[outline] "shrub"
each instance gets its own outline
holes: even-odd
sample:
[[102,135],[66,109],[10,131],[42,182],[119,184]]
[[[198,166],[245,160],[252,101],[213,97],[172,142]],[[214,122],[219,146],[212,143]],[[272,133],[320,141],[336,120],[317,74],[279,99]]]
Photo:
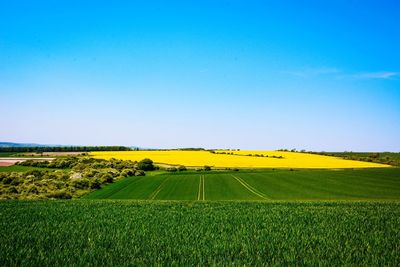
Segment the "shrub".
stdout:
[[93,189],[100,189],[101,187],[101,183],[100,179],[97,178],[93,180],[92,181],[90,185],[90,188]]
[[9,176],[5,176],[7,177],[3,178],[3,182],[2,180],[3,184],[12,184],[10,183],[14,180]]
[[105,174],[102,174],[100,179],[102,183],[111,183],[115,180],[114,179],[112,175],[108,173],[103,173]]
[[34,194],[38,194],[39,192],[38,188],[34,185],[33,185],[29,187],[27,191],[29,193]]
[[89,168],[90,169],[85,169],[84,172],[84,174],[82,174],[86,177],[93,177],[99,172],[98,170]]
[[36,178],[41,179],[43,176],[44,175],[48,172],[47,171],[35,170],[30,170],[25,173],[27,175],[25,176],[32,175]]
[[87,168],[87,165],[82,163],[80,163],[76,165],[72,168],[72,170],[77,171],[81,171]]
[[206,165],[205,165],[203,169],[206,171],[211,171],[211,167]]
[[136,172],[132,169],[125,169],[121,171],[120,175],[125,177],[129,176],[133,176],[135,173]]
[[136,176],[145,176],[145,172],[141,170],[136,170],[134,174]]
[[108,169],[107,173],[113,176],[114,177],[118,177],[120,175],[120,171],[116,169],[112,168],[110,169]]
[[12,186],[8,188],[8,193],[13,193],[17,194],[18,192],[17,188],[13,186]]
[[153,161],[150,159],[147,158],[142,160],[138,162],[138,168],[139,170],[148,171],[154,170],[154,168]]
[[182,165],[178,167],[178,171],[185,171],[188,169],[184,166]]
[[14,178],[14,180],[13,178],[10,184],[16,186],[23,183],[23,181],[18,178]]
[[47,194],[48,199],[49,198],[62,199],[71,199],[72,197],[72,195],[68,192],[65,190],[60,190],[58,191],[52,192]]
[[169,167],[171,168],[167,168],[166,171],[171,172],[176,172],[179,170],[175,167]]
[[74,181],[72,183],[73,187],[80,189],[88,189],[90,184],[90,183],[89,179],[85,178],[83,178],[81,179],[72,180]]

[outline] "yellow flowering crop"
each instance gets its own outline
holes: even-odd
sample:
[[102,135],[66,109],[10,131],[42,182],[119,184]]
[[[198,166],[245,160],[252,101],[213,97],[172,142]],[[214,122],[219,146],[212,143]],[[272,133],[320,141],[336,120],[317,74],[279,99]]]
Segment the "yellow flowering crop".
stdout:
[[[207,151],[187,151],[169,150],[167,151],[135,151],[103,152],[92,152],[89,154],[95,158],[108,159],[113,158],[127,160],[139,161],[145,158],[150,158],[156,163],[170,165],[183,165],[189,167],[201,167],[207,165],[212,167],[223,168],[229,167],[246,168],[367,168],[390,167],[389,165],[358,161],[341,159],[342,158],[295,152],[267,151],[218,151],[214,154]],[[247,156],[249,154],[253,154],[263,155],[263,157]],[[236,155],[220,154],[221,152],[233,153]],[[276,158],[281,156],[283,158]]]

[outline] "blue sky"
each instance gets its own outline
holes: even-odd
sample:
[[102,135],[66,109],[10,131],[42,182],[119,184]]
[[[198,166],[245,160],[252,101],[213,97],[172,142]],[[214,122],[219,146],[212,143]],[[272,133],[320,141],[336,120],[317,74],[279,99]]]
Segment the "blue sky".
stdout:
[[290,148],[332,151],[400,151],[400,5],[395,1],[131,1],[29,1],[0,1],[0,90],[1,102],[0,141],[87,145],[132,145],[155,148],[192,147],[258,149]]

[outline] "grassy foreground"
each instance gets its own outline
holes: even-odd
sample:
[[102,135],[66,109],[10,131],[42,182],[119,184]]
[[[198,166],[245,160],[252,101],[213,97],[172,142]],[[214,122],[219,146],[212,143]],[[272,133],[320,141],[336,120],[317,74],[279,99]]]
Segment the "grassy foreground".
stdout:
[[88,265],[92,266],[163,265],[246,265],[250,266],[275,264],[286,265],[325,265],[398,266],[400,262],[400,202],[394,202],[237,202],[172,202],[106,201],[78,200],[74,201],[0,201],[0,266],[77,266]]

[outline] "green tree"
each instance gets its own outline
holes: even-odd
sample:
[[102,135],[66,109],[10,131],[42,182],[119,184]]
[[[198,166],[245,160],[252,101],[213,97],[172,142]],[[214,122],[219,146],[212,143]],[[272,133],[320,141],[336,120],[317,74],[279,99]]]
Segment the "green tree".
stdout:
[[144,159],[138,162],[138,168],[139,170],[148,171],[154,170],[155,168],[153,164],[153,161],[151,159],[145,158],[147,159]]

